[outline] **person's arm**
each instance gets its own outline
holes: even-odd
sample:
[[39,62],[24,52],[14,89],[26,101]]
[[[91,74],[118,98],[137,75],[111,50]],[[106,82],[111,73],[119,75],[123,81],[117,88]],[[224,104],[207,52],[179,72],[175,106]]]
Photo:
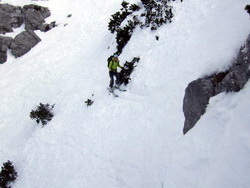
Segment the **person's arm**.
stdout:
[[118,68],[119,66],[122,70],[123,69],[122,65],[121,67],[118,60]]

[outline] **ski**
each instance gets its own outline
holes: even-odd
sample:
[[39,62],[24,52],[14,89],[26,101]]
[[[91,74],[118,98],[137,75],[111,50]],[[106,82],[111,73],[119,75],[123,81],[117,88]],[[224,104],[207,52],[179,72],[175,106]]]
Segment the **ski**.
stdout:
[[118,96],[114,91],[114,89],[112,89],[109,87],[106,89],[110,92],[108,93],[111,94],[115,97],[119,97]]
[[123,89],[118,88],[118,90],[122,92],[127,92],[125,91],[127,90]]

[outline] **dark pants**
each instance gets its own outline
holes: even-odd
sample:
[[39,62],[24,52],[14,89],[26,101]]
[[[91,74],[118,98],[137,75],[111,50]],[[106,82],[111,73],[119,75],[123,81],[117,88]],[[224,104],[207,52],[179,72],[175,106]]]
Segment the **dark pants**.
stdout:
[[118,72],[109,71],[110,81],[110,85],[108,86],[112,88],[114,83],[114,77],[116,77],[116,85],[119,85],[120,80],[120,76]]

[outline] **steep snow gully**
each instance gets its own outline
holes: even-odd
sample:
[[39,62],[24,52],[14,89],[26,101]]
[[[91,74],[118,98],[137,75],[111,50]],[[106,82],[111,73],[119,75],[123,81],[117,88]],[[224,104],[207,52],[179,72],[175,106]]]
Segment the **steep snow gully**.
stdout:
[[[127,92],[120,93],[119,99],[108,95],[106,88],[109,82],[106,59],[116,50],[115,37],[108,31],[107,26],[111,15],[121,8],[121,1],[85,0],[51,0],[45,1],[19,0],[3,0],[0,2],[21,6],[33,3],[49,8],[52,14],[45,22],[55,21],[60,25],[47,33],[35,31],[41,39],[40,43],[25,55],[17,59],[8,54],[8,61],[0,66],[0,162],[12,161],[18,173],[18,180],[11,186],[17,188],[42,188],[46,187],[57,188],[67,187],[92,188],[175,188],[217,187],[247,188],[250,183],[250,157],[249,127],[250,117],[248,113],[250,86],[248,82],[239,93],[222,93],[210,99],[206,112],[193,129],[183,136],[182,131],[184,120],[182,105],[185,89],[190,82],[200,77],[226,70],[231,64],[250,32],[249,15],[244,9],[250,0],[229,0],[225,1],[211,0],[188,0],[171,2],[174,8],[174,17],[172,23],[164,25],[156,31],[136,29],[131,39],[120,56],[121,64],[135,57],[141,58],[132,76],[132,81],[127,87]],[[55,117],[43,128],[30,119],[29,114],[39,102],[54,104]],[[86,108],[85,100],[91,96],[95,104]],[[129,3],[138,3],[140,0],[130,0]],[[24,28],[14,29],[16,34]]]

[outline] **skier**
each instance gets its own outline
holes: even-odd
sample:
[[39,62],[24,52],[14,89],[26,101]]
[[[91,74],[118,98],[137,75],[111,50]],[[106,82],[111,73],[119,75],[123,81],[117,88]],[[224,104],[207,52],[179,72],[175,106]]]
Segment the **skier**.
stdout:
[[[112,58],[108,63],[109,72],[110,80],[110,84],[109,86],[111,90],[115,89],[119,89],[120,77],[119,73],[117,71],[117,67],[120,67],[122,70],[123,68],[124,67],[120,66],[118,58],[118,55],[115,54]],[[113,87],[114,83],[114,77],[116,77],[116,83],[115,87]]]

